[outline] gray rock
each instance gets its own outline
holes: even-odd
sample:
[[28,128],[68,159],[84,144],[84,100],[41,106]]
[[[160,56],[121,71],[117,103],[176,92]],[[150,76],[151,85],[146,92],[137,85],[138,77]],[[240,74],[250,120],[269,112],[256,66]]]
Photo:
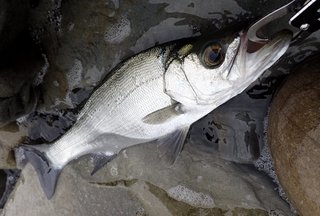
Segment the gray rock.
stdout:
[[[166,196],[195,208],[218,209],[226,211],[230,211],[236,208],[249,209],[259,209],[269,212],[276,211],[283,212],[283,215],[291,215],[289,206],[282,200],[274,189],[275,187],[271,180],[261,173],[260,173],[252,166],[236,164],[219,158],[216,153],[209,153],[202,151],[187,144],[176,162],[173,166],[166,164],[164,160],[160,158],[156,148],[151,144],[144,144],[125,150],[115,159],[93,176],[89,176],[92,168],[90,160],[81,160],[74,164],[74,168],[82,177],[88,181],[106,185],[117,185],[122,182],[138,182],[129,186],[134,194],[140,197],[145,197],[140,201],[145,205],[145,209],[152,208],[156,211],[152,206],[161,206],[153,204],[151,205],[147,203],[155,200],[158,195],[154,194],[155,198],[148,198],[148,192],[143,192],[142,188],[155,188],[159,191],[165,191]],[[162,200],[162,205],[169,205]],[[150,186],[142,186],[146,184]],[[178,207],[171,207],[174,209]]]
[[[71,0],[63,2],[59,1],[41,1],[39,5],[30,12],[30,21],[35,39],[39,41],[46,52],[49,64],[48,71],[42,84],[43,88],[43,100],[39,105],[38,111],[45,116],[54,116],[63,122],[54,128],[50,126],[51,122],[47,117],[31,118],[32,122],[30,133],[33,137],[51,141],[61,135],[73,122],[64,116],[64,110],[76,107],[89,96],[94,87],[98,85],[108,73],[122,61],[131,56],[155,45],[188,37],[193,37],[204,34],[211,34],[213,39],[220,34],[225,34],[247,28],[249,24],[259,17],[284,4],[282,1],[270,1],[267,5],[262,1],[245,1],[230,0],[222,2],[214,2],[207,0],[196,3],[189,1],[178,0],[173,2],[164,0],[142,1],[138,4],[130,1],[108,1],[100,0],[92,2]],[[238,97],[223,105],[215,111],[194,125],[191,134],[198,134],[195,138],[203,141],[199,147],[204,148],[208,151],[217,151],[221,157],[232,161],[251,164],[257,159],[263,146],[263,122],[274,90],[278,84],[280,78],[288,74],[290,69],[307,57],[319,51],[319,40],[320,36],[319,32],[311,35],[304,43],[292,46],[282,60]],[[284,19],[271,24],[272,29],[276,31],[287,26]],[[38,133],[41,127],[46,128],[44,132]]]
[[[43,1],[30,13],[31,27],[35,39],[39,41],[46,51],[50,65],[43,84],[45,93],[42,109],[46,110],[72,108],[76,106],[89,95],[76,91],[80,88],[91,91],[102,79],[108,73],[123,60],[137,53],[156,45],[184,38],[198,36],[204,34],[218,35],[222,32],[235,32],[247,27],[247,23],[259,16],[281,5],[281,2],[275,1],[270,2],[267,6],[259,1],[252,0],[241,5],[238,1],[229,0],[222,2],[214,2],[206,0],[196,4],[191,1],[150,1],[144,0],[137,3],[129,1],[110,1],[100,0],[96,1],[73,0],[69,1]],[[247,5],[255,5],[254,10]]]
[[41,188],[35,171],[29,164],[23,169],[21,178],[18,182],[15,191],[11,195],[1,215],[11,216],[16,215],[119,215],[148,215],[153,216],[162,215],[166,216],[205,215],[240,215],[259,215],[264,216],[271,215],[275,212],[279,215],[291,215],[288,205],[280,198],[274,189],[274,185],[263,175],[250,167],[235,164],[219,159],[212,154],[202,152],[187,145],[176,163],[172,166],[165,163],[151,144],[132,147],[122,152],[115,160],[111,162],[94,176],[90,176],[91,167],[90,158],[83,158],[64,169],[59,179],[55,194],[51,200],[47,200]]
[[[307,57],[319,51],[319,33],[314,33],[305,43],[292,46],[279,64],[269,70],[255,83],[238,97],[225,104],[193,126],[190,141],[174,166],[170,167],[159,158],[153,145],[141,145],[126,150],[93,177],[88,174],[93,170],[87,159],[82,159],[63,170],[54,198],[50,201],[45,199],[34,171],[28,165],[24,170],[20,181],[1,215],[94,215],[96,210],[98,215],[126,215],[129,211],[131,215],[176,215],[277,215],[291,215],[290,211],[286,203],[280,199],[274,188],[276,187],[267,177],[257,171],[250,165],[258,156],[263,145],[263,120],[278,79],[289,73],[290,69]],[[236,31],[247,27],[248,23],[281,5],[281,1],[270,1],[267,5],[262,1],[245,1],[231,0],[212,3],[208,0],[196,4],[190,1],[168,1],[162,0],[142,1],[137,4],[131,1],[93,1],[77,0],[61,1],[40,1],[39,5],[30,11],[30,25],[35,40],[44,47],[48,62],[46,76],[40,75],[39,83],[43,80],[42,86],[43,98],[37,111],[22,122],[21,127],[28,128],[27,134],[31,139],[50,142],[64,133],[74,120],[75,115],[65,109],[74,108],[87,98],[92,89],[121,61],[141,51],[157,44],[207,33],[214,35],[221,33],[226,34],[230,31]],[[6,147],[4,156],[0,156],[5,161],[10,150]],[[12,134],[4,134],[4,139]],[[234,162],[247,163],[242,165]]]
[[36,176],[36,173],[30,165],[27,165],[21,175],[21,179],[17,182],[17,187],[9,199],[1,215],[9,216],[12,215],[27,216],[31,215],[38,216],[43,215],[52,216],[79,215],[79,216],[96,215],[108,215],[131,216],[140,214],[144,212],[143,208],[139,201],[124,187],[107,187],[102,185],[92,184],[81,179],[69,166],[61,174],[59,182],[59,187],[54,197],[50,200],[48,200],[43,192]]

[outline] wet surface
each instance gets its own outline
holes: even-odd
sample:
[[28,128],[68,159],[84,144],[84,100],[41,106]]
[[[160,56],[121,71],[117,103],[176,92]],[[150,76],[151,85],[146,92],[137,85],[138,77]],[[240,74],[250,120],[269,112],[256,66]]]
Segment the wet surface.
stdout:
[[0,208],[3,208],[5,205],[8,199],[15,187],[18,180],[20,176],[21,171],[17,169],[11,170],[5,169],[7,170],[1,170],[0,178],[0,187],[1,193],[0,204]]
[[[279,197],[274,189],[274,184],[267,179],[262,173],[258,173],[253,166],[242,165],[230,163],[199,150],[187,144],[174,166],[169,165],[162,161],[152,145],[146,144],[127,149],[93,176],[89,175],[93,168],[89,157],[81,159],[66,166],[60,177],[55,195],[49,201],[45,196],[38,181],[35,177],[36,173],[30,164],[25,167],[12,197],[3,210],[3,215],[64,215],[68,214],[85,215],[133,215],[137,212],[149,215],[181,216],[190,215],[213,215],[220,216],[237,215],[268,215],[275,213],[274,215],[291,215],[288,205]],[[27,200],[22,194],[33,194]],[[21,212],[24,206],[33,206],[33,208],[26,208]]]
[[[209,1],[198,4],[193,2],[183,3],[173,3],[162,1],[142,2],[138,4],[133,4],[129,2],[109,1],[99,1],[92,3],[77,1],[54,1],[54,3],[42,3],[31,10],[31,27],[34,37],[38,40],[48,59],[48,67],[40,91],[42,92],[37,113],[31,115],[30,119],[26,123],[31,139],[35,140],[40,139],[44,141],[51,142],[65,132],[72,124],[78,110],[69,110],[75,108],[85,100],[93,89],[103,78],[106,74],[120,62],[136,53],[155,45],[182,38],[211,33],[212,35],[241,30],[258,17],[277,7],[280,3],[273,2],[264,7],[258,2],[230,2],[230,4],[214,4]],[[205,141],[220,143],[220,151],[226,148],[231,157],[235,156],[233,160],[244,162],[249,162],[256,158],[263,144],[261,135],[263,130],[261,126],[272,94],[276,87],[285,75],[289,73],[290,68],[308,56],[317,51],[319,44],[316,33],[315,37],[311,37],[303,44],[292,47],[280,63],[272,69],[268,70],[263,77],[245,92],[213,112],[213,117],[206,117],[208,122],[214,122],[214,125],[221,125],[220,129],[207,123],[201,123],[204,136],[209,138]],[[228,135],[235,133],[230,125],[236,125],[239,139]],[[250,125],[244,120],[238,119],[242,115],[247,115],[251,120]],[[248,139],[257,145],[245,143]],[[224,148],[222,143],[230,143]],[[194,128],[198,128],[200,124],[196,123]],[[49,11],[46,16],[41,14]],[[146,13],[140,14],[141,9]],[[213,145],[216,150],[218,145]],[[235,148],[242,149],[238,152]],[[85,11],[83,5],[87,6]]]
[[[89,1],[80,0],[56,1],[30,1],[30,4],[14,10],[6,2],[0,10],[0,38],[10,38],[12,42],[4,43],[0,42],[0,51],[8,49],[2,44],[16,44],[9,48],[11,53],[5,52],[0,53],[9,59],[0,63],[0,73],[3,78],[0,82],[0,111],[0,125],[7,125],[1,129],[0,145],[4,152],[1,161],[1,167],[14,166],[14,160],[10,156],[12,147],[22,143],[36,144],[52,142],[66,132],[76,120],[77,113],[92,91],[114,67],[124,60],[150,47],[183,38],[209,34],[214,38],[218,35],[228,35],[246,28],[255,20],[283,4],[277,1],[245,1],[212,2],[208,0],[199,2],[195,1],[173,1],[157,0],[136,2],[132,1]],[[292,46],[281,60],[261,77],[244,92],[221,106],[193,125],[190,131],[189,144],[204,152],[231,162],[253,164],[260,154],[264,146],[264,123],[272,96],[281,81],[289,74],[291,69],[308,57],[320,51],[320,33],[315,33],[302,43]],[[28,17],[28,30],[26,34],[30,35],[29,41],[20,41],[10,36],[26,30],[22,27],[17,26],[13,33],[6,31],[8,23],[2,25],[1,11],[20,13],[22,17]],[[18,67],[3,64],[3,62],[10,63],[10,58]],[[19,119],[9,127],[7,123],[19,117]],[[16,21],[12,18],[12,23],[24,23]]]

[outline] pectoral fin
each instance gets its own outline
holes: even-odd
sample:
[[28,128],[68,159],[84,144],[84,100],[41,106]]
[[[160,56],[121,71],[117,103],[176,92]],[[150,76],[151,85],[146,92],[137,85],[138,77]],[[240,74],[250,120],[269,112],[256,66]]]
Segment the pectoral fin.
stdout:
[[161,153],[161,157],[165,157],[172,165],[174,163],[177,157],[183,148],[185,140],[187,136],[189,130],[189,126],[182,128],[171,133],[156,140],[158,147]]
[[149,124],[153,124],[153,125],[157,124],[161,124],[174,118],[184,113],[183,112],[181,109],[181,104],[179,103],[174,103],[174,104],[158,110],[149,114],[142,119],[143,122]]

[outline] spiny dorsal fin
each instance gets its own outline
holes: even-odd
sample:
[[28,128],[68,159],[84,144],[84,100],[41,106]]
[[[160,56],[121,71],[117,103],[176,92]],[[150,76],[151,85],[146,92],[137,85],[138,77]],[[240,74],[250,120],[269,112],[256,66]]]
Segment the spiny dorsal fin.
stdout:
[[160,124],[170,120],[184,113],[183,112],[181,109],[181,104],[176,102],[176,103],[173,104],[164,108],[158,110],[149,114],[142,119],[143,122],[148,124],[152,124],[154,125],[156,124]]

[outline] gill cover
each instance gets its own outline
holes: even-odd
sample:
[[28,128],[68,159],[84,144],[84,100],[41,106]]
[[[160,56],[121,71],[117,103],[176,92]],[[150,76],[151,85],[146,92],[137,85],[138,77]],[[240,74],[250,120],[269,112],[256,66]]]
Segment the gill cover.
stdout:
[[191,53],[181,60],[174,60],[168,67],[165,74],[165,92],[173,99],[185,105],[214,105],[218,106],[240,93],[244,90],[259,77],[262,73],[276,62],[286,51],[290,44],[292,36],[292,32],[282,32],[257,51],[253,53],[247,53],[247,44],[248,40],[246,34],[242,33],[229,44],[225,54],[224,61],[217,67],[212,69],[205,67],[196,53]]

